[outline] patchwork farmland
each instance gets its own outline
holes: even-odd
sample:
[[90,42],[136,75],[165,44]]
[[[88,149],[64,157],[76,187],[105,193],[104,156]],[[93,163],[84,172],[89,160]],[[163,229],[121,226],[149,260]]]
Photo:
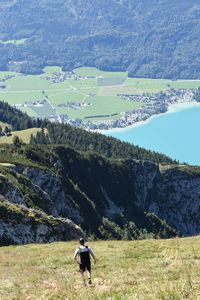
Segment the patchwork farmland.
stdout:
[[120,94],[133,95],[139,95],[144,93],[148,93],[152,94],[172,88],[180,89],[185,88],[195,88],[200,86],[200,81],[184,80],[173,81],[161,79],[128,78],[127,72],[107,72],[101,71],[95,68],[85,67],[76,69],[72,72],[63,72],[60,67],[46,67],[41,75],[25,75],[14,72],[0,72],[0,100],[7,102],[33,117],[48,118],[54,121],[80,120],[83,122],[96,122],[104,120],[115,120],[120,118],[122,113],[134,110],[143,107],[142,101],[126,101],[119,96]]

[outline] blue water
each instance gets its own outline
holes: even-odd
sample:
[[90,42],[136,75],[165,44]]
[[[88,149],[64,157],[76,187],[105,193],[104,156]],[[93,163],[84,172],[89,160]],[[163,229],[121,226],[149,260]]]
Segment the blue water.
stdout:
[[181,162],[186,162],[193,165],[200,165],[200,106],[191,107],[191,104],[190,107],[171,113],[163,114],[152,118],[143,124],[139,126],[117,131],[112,131],[103,132],[107,135],[110,135],[123,141],[127,141],[145,148],[163,153]]

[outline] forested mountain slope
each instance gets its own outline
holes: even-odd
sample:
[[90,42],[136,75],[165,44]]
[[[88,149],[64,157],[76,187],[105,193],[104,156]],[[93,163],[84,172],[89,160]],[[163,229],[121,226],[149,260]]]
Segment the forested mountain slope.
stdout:
[[0,145],[0,244],[9,244],[63,240],[76,238],[83,233],[75,224],[77,224],[90,235],[102,238],[131,239],[143,238],[150,235],[154,237],[171,237],[179,234],[184,235],[190,235],[197,234],[200,229],[199,217],[200,199],[199,191],[200,177],[200,171],[198,167],[180,166],[164,155],[152,152],[102,135],[89,132],[66,125],[52,124],[47,121],[32,120],[26,115],[4,103],[0,102],[0,119],[13,128],[15,124],[20,129],[31,128],[35,126],[41,126],[40,130],[35,137],[31,138],[32,145],[26,145],[19,141],[11,145]]
[[130,158],[148,160],[160,163],[174,164],[177,163],[165,155],[147,150],[131,144],[123,142],[111,137],[107,137],[98,133],[92,133],[82,129],[76,128],[66,124],[51,123],[47,120],[33,119],[26,114],[11,106],[4,102],[0,101],[0,121],[9,124],[12,128],[13,131],[24,130],[31,128],[44,128],[35,137],[31,136],[31,144],[65,144],[77,150],[96,152],[110,158]]
[[74,225],[77,224],[90,235],[105,239],[137,239],[149,236],[165,238],[177,235],[191,235],[199,233],[200,228],[199,217],[199,210],[200,206],[199,195],[200,173],[199,168],[195,168],[183,166],[160,166],[152,162],[129,159],[108,159],[100,155],[84,152],[78,152],[69,147],[59,146],[39,146],[25,145],[20,147],[4,145],[0,147],[0,244],[9,244],[63,240],[76,238],[81,235],[81,230]]
[[1,69],[13,68],[26,73],[39,73],[45,65],[61,65],[66,71],[82,65],[93,66],[106,70],[128,70],[131,76],[138,77],[193,78],[199,78],[200,74],[199,64],[200,48],[199,40],[200,30],[199,22],[200,12],[200,5],[198,0],[184,0],[180,1],[162,0],[113,0],[109,1],[87,0],[83,1],[63,0],[11,0],[13,1],[3,0],[0,4],[0,50],[1,60],[0,65]]

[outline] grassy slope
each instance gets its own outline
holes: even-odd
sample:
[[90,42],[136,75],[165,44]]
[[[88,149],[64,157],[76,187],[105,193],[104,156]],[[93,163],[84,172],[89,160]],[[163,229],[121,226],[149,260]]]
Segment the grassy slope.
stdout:
[[83,289],[77,269],[77,265],[72,261],[73,253],[76,247],[76,242],[64,243],[59,243],[43,245],[32,245],[8,247],[4,247],[0,248],[0,299],[46,299],[95,300],[113,299],[111,300],[135,299],[170,300],[189,299],[193,300],[198,298],[200,291],[199,254],[200,240],[199,236],[194,238],[165,240],[149,240],[128,242],[124,241],[95,242],[89,243],[94,250],[98,258],[98,262],[93,272],[93,284],[91,288],[87,287]]
[[3,130],[7,125],[9,128],[9,125],[0,121],[0,125],[2,128]]
[[13,142],[13,138],[14,136],[18,136],[23,142],[28,143],[29,143],[31,135],[31,134],[35,136],[37,132],[41,130],[42,129],[36,128],[30,128],[32,129],[28,129],[19,131],[14,131],[12,132],[12,136],[6,137],[1,137],[0,139],[0,143],[5,143],[12,144]]

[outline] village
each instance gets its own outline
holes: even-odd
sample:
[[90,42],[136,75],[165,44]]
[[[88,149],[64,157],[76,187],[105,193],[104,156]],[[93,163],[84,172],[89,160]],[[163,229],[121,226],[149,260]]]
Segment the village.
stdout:
[[71,72],[54,72],[50,75],[41,75],[40,78],[49,81],[51,83],[61,83],[67,80],[76,80],[91,79],[98,78],[95,76],[80,76],[76,75],[73,71]]
[[87,107],[92,105],[91,103],[87,103],[83,101],[81,102],[73,102],[61,103],[56,106],[59,107],[63,107],[71,109],[76,109],[74,110],[79,109],[80,109],[84,107]]
[[[47,118],[52,122],[57,122],[71,125],[76,127],[80,127],[89,130],[107,130],[115,128],[123,128],[134,124],[138,122],[144,121],[151,117],[151,116],[167,112],[170,106],[174,104],[190,102],[200,102],[200,88],[194,89],[174,89],[170,88],[164,92],[160,92],[155,94],[146,93],[140,94],[117,94],[123,101],[140,102],[144,107],[121,113],[118,119],[108,119],[109,115],[93,116],[82,119],[75,118],[71,119],[68,117],[67,113],[57,114],[55,109],[49,102],[48,98],[44,94],[44,99],[40,100],[28,100],[21,104],[14,104],[13,106],[17,108],[36,108],[43,107],[46,105],[50,105],[51,111]],[[93,105],[91,103],[81,102],[69,101],[58,104],[57,107],[64,108],[72,109],[76,110]],[[40,118],[46,118],[46,116],[39,115]],[[109,116],[112,117],[118,114],[113,114]],[[69,75],[74,76],[71,71]],[[59,74],[58,79],[62,80]],[[98,116],[99,120],[91,120],[93,119],[97,119]],[[57,73],[53,73],[53,77],[54,75]]]
[[149,94],[145,93],[140,95],[127,95],[123,94],[119,95],[125,101],[133,101],[140,102],[144,103],[144,107],[130,111],[121,113],[121,117],[116,120],[108,120],[98,121],[91,123],[92,122],[83,123],[83,127],[92,130],[107,130],[115,128],[123,128],[134,124],[138,122],[144,121],[151,117],[151,116],[167,112],[170,106],[174,104],[182,103],[195,102],[200,102],[200,88],[194,90],[182,89],[177,90],[173,89],[170,89],[165,92],[161,92],[156,94]]
[[44,105],[47,101],[47,99],[45,98],[41,100],[29,100],[25,101],[22,105],[22,103],[18,104],[13,104],[12,106],[16,108],[26,108],[30,107],[28,108],[39,107],[43,107]]

